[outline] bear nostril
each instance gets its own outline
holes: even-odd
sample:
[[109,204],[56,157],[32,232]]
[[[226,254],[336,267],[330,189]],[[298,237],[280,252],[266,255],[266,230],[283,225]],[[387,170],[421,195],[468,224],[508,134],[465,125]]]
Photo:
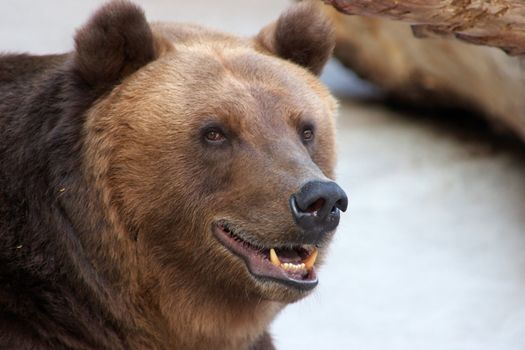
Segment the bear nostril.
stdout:
[[310,213],[314,213],[312,214],[316,215],[318,211],[324,207],[325,203],[325,199],[324,198],[320,198],[317,200],[308,207],[305,212]]

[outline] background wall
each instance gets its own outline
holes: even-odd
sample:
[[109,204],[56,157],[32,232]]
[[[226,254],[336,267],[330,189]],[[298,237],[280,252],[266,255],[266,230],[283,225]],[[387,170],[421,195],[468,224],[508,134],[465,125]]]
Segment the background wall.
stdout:
[[[376,96],[372,88],[332,61],[322,78],[342,100],[338,123],[339,145],[338,179],[349,194],[350,206],[343,219],[325,266],[320,273],[320,285],[313,296],[286,309],[271,327],[279,349],[395,349],[404,350],[437,349],[482,349],[522,350],[525,343],[525,155],[524,147],[492,138],[476,124],[458,128],[454,115],[438,123],[424,112],[391,110],[370,100]],[[74,29],[80,26],[101,1],[30,0],[0,0],[0,50],[48,53],[71,50]],[[173,1],[161,0],[139,1],[150,19],[195,22],[244,35],[254,34],[290,4],[284,0]]]

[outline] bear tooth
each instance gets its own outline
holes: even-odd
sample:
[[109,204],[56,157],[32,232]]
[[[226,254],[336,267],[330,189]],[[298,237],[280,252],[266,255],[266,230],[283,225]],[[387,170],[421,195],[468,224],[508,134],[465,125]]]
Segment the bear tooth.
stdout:
[[314,248],[309,257],[306,258],[303,262],[304,265],[307,270],[311,270],[313,267],[317,258],[318,252],[317,248]]
[[275,251],[276,250],[272,248],[271,250],[270,248],[270,259],[273,265],[280,267],[281,265],[281,263]]
[[300,269],[300,265],[299,265],[292,263],[283,263],[282,266],[285,269],[293,272],[298,270]]

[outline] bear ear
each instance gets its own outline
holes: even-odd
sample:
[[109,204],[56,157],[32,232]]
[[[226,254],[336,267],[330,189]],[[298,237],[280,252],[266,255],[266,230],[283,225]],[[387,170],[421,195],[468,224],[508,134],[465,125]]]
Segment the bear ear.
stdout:
[[82,28],[78,30],[75,37],[74,70],[88,84],[93,88],[101,87],[115,84],[151,61],[155,59],[155,46],[152,32],[142,9],[127,1],[118,0],[108,3],[99,9]]
[[282,58],[287,59],[308,69],[314,74],[319,75],[327,61],[330,57],[335,45],[335,31],[331,22],[321,9],[318,1],[304,1],[293,6],[281,15],[277,21],[267,26],[257,35],[256,40],[264,49]]

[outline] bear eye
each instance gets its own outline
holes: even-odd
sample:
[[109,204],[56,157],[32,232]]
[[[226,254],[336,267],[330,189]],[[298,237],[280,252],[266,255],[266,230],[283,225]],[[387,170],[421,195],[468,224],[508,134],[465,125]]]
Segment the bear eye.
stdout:
[[302,134],[301,136],[304,143],[309,142],[313,140],[314,136],[314,132],[312,127],[306,127],[302,130]]
[[204,138],[210,143],[214,143],[214,144],[223,142],[226,138],[223,132],[218,128],[210,128],[205,131]]

